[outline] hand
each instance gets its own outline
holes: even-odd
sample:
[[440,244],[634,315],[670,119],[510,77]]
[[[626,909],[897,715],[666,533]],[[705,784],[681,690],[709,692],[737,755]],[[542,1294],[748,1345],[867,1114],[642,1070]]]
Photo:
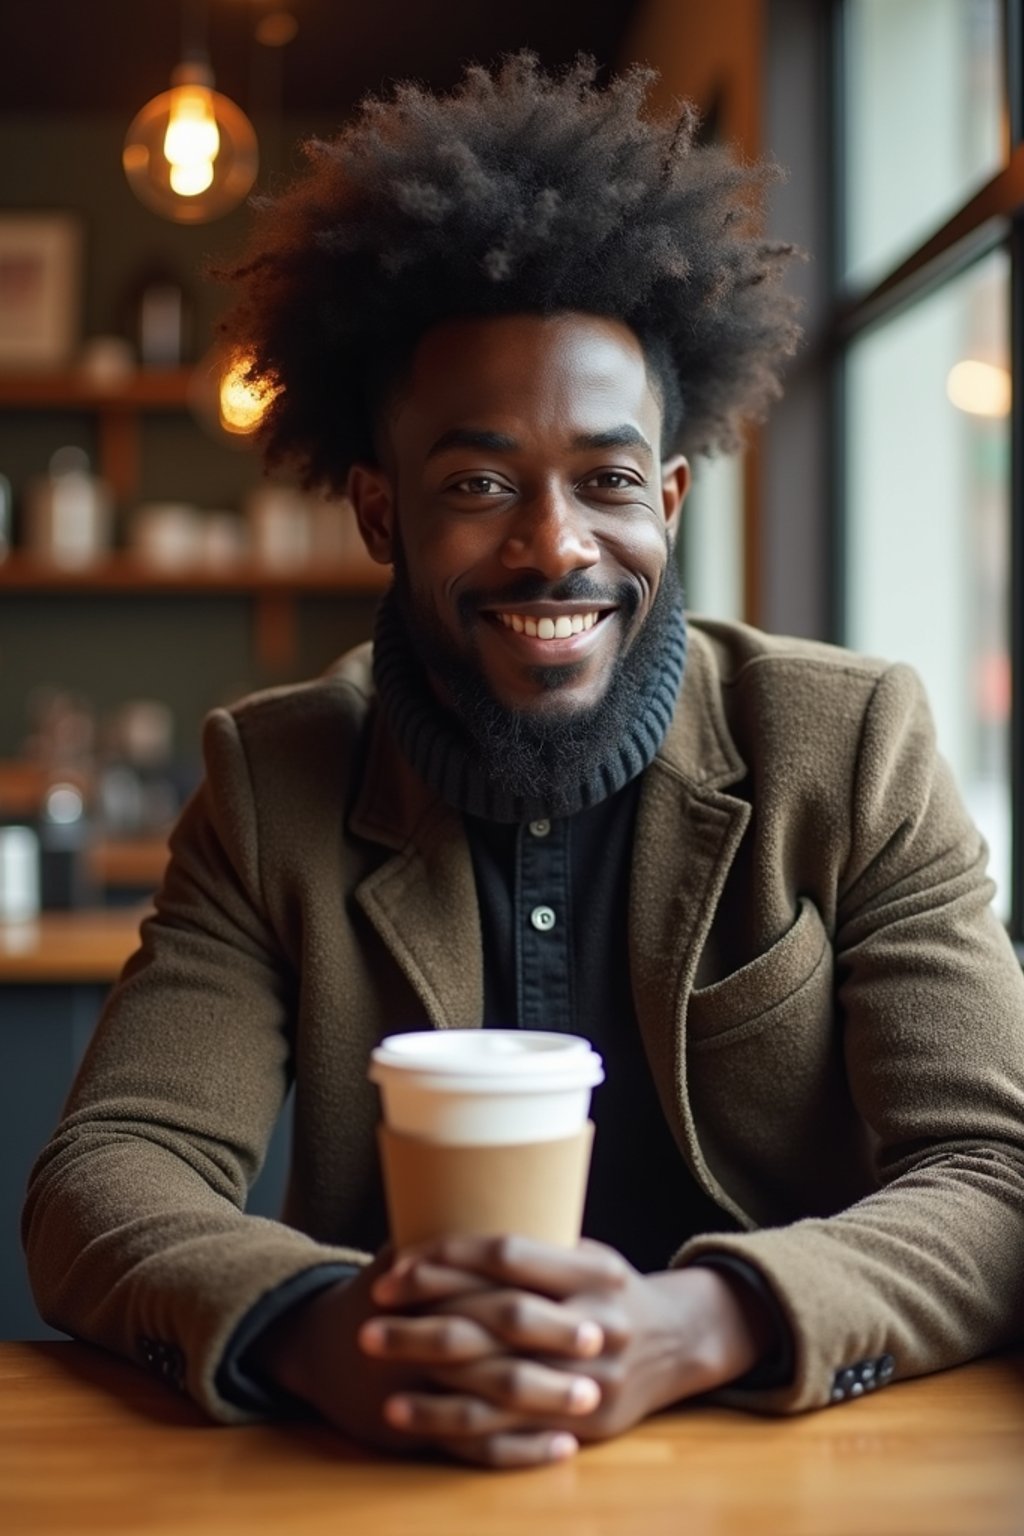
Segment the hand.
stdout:
[[[361,1329],[361,1346],[391,1366],[432,1363],[434,1381],[453,1390],[451,1395],[405,1389],[391,1396],[384,1409],[388,1422],[414,1436],[446,1440],[465,1455],[491,1462],[533,1424],[589,1441],[617,1435],[657,1409],[738,1378],[755,1364],[770,1343],[771,1324],[748,1288],[715,1270],[698,1266],[644,1277],[611,1248],[587,1241],[570,1251],[513,1238],[450,1237],[404,1253],[373,1283],[373,1297],[380,1305],[406,1315],[378,1318]],[[455,1374],[430,1352],[441,1318],[458,1319],[469,1362],[476,1324],[476,1367],[463,1363]],[[568,1373],[574,1381],[572,1418],[558,1403],[551,1373]],[[468,1387],[489,1405],[473,1404],[459,1394]],[[567,1337],[576,1344],[570,1355],[559,1342]]]
[[[432,1446],[463,1459],[498,1466],[533,1465],[563,1459],[578,1448],[575,1437],[548,1426],[544,1419],[573,1421],[575,1415],[590,1410],[598,1398],[593,1383],[572,1373],[571,1360],[586,1358],[602,1347],[603,1337],[571,1312],[539,1297],[528,1297],[531,1335],[559,1360],[557,1369],[540,1361],[501,1359],[507,1353],[496,1318],[494,1334],[468,1316],[445,1313],[410,1319],[379,1318],[373,1288],[392,1264],[387,1250],[357,1277],[327,1288],[291,1309],[267,1329],[247,1355],[247,1364],[311,1407],[352,1438],[379,1449],[404,1452]],[[438,1408],[437,1423],[414,1430],[394,1405],[427,1395]],[[380,1329],[390,1330],[404,1322],[415,1327],[415,1345],[394,1352],[376,1350]],[[592,1259],[581,1258],[573,1270],[575,1284],[598,1287],[607,1272],[604,1254]],[[460,1277],[459,1294],[494,1290],[484,1277],[467,1274]],[[501,1409],[502,1383],[515,1406]]]

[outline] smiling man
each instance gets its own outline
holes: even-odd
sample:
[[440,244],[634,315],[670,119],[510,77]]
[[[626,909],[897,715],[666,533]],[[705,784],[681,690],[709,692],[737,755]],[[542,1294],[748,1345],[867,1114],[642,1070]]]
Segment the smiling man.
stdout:
[[[640,71],[599,90],[587,65],[552,79],[523,56],[439,99],[407,86],[312,151],[309,175],[262,211],[229,329],[276,388],[265,434],[267,457],[352,500],[367,550],[395,573],[373,639],[315,682],[250,698],[207,722],[207,777],[176,828],[167,878],[30,1185],[24,1233],[40,1310],[53,1323],[145,1362],[225,1420],[310,1410],[371,1445],[508,1467],[556,1460],[699,1393],[783,1413],[835,1404],[1009,1342],[1024,1318],[1024,981],[990,903],[985,850],[940,759],[921,689],[909,669],[684,615],[672,551],[691,476],[686,455],[730,448],[773,395],[796,329],[779,281],[790,252],[755,232],[762,175],[694,142],[694,119],[647,120]],[[569,1253],[507,1234],[388,1254],[367,1065],[374,1044],[395,1030],[500,1026],[574,1031],[593,1039],[606,1063],[582,1244]],[[294,1159],[283,1221],[245,1216],[245,1197],[288,1086],[295,1085]]]
[[669,654],[683,655],[680,595],[670,550],[690,472],[681,454],[661,462],[662,407],[641,344],[622,323],[582,313],[442,321],[419,344],[389,422],[381,465],[355,464],[347,481],[367,547],[376,559],[395,567],[395,597],[406,634],[414,635],[433,693],[469,732],[477,748],[484,814],[489,789],[500,787],[516,805],[515,819],[579,810],[580,763],[599,762],[643,726],[642,699],[660,692],[666,712],[674,706],[675,685],[663,675]]

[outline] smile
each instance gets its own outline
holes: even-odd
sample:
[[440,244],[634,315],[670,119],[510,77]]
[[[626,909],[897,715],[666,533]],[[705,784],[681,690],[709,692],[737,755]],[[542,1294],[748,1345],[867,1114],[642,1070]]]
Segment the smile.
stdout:
[[543,640],[564,639],[591,629],[601,616],[597,610],[570,615],[562,615],[556,618],[546,617],[537,618],[531,615],[500,611],[495,616],[504,626],[518,633]]

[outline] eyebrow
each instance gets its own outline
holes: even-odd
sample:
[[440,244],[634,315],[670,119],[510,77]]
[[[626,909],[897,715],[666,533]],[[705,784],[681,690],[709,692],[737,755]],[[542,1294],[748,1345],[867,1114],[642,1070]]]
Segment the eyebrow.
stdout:
[[426,457],[431,458],[451,448],[472,448],[498,452],[513,452],[521,446],[517,440],[505,434],[492,431],[463,428],[454,428],[442,434],[432,445]]
[[629,424],[623,424],[598,433],[578,435],[573,441],[573,448],[578,449],[594,449],[635,447],[643,450],[653,457],[653,453],[650,443],[636,427]]
[[[506,434],[488,430],[464,428],[453,428],[441,435],[432,445],[426,457],[431,458],[453,448],[466,448],[497,452],[516,452],[521,446],[518,440]],[[640,448],[653,458],[653,450],[644,435],[635,427],[629,424],[622,424],[597,433],[577,435],[572,442],[573,450],[589,450],[611,448]]]

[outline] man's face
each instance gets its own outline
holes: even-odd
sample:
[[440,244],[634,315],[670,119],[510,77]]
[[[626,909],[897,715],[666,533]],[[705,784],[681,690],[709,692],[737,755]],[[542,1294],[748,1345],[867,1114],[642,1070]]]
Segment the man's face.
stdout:
[[356,466],[348,486],[369,552],[383,563],[395,563],[407,614],[442,699],[446,663],[474,672],[500,707],[533,717],[568,720],[597,706],[649,615],[669,558],[670,539],[690,477],[684,459],[660,464],[661,411],[637,337],[619,322],[578,313],[553,317],[517,316],[449,321],[428,331],[414,354],[410,371],[383,424],[381,467]]

